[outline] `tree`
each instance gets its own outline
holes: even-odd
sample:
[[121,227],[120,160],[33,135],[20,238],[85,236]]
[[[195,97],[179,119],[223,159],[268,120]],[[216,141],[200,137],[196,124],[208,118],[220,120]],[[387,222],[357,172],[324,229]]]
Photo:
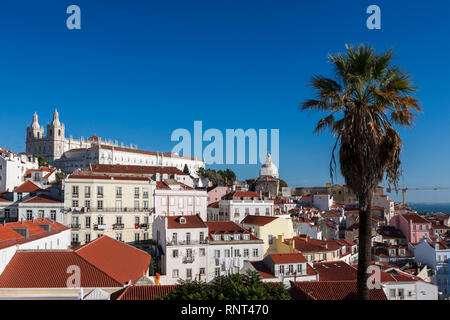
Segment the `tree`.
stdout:
[[290,295],[282,283],[264,283],[259,273],[255,271],[248,270],[246,274],[234,274],[227,276],[217,277],[212,284],[208,284],[203,281],[180,281],[179,286],[163,299],[170,300],[287,300],[291,299]]
[[284,187],[288,187],[287,183],[283,180],[281,179],[279,179],[279,191],[282,191],[283,186]]
[[301,106],[301,110],[314,110],[329,113],[319,121],[315,129],[316,134],[327,127],[336,139],[332,152],[330,164],[330,174],[332,181],[336,170],[335,151],[340,142],[339,153],[340,170],[348,186],[356,192],[359,203],[359,248],[357,286],[358,299],[369,300],[369,290],[366,284],[369,275],[366,270],[371,262],[371,204],[373,193],[385,174],[389,184],[396,189],[400,174],[400,153],[403,145],[398,132],[394,129],[394,125],[412,126],[415,118],[414,111],[421,112],[418,100],[411,95],[417,90],[412,85],[411,76],[392,64],[392,49],[380,55],[370,46],[362,45],[357,48],[346,45],[346,52],[328,56],[334,69],[336,80],[320,76],[314,76],[310,83],[317,93],[317,99],[306,100]]
[[186,163],[183,170],[183,173],[190,176],[190,171]]
[[56,182],[59,183],[65,179],[66,178],[66,174],[62,172],[58,172],[55,174],[56,180]]
[[38,160],[38,165],[41,167],[49,167],[50,165],[50,163],[42,156],[35,156]]

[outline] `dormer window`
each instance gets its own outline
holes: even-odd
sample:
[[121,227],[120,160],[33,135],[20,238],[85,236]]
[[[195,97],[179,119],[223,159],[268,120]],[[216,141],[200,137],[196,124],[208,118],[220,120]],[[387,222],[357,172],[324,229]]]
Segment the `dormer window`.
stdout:
[[180,217],[179,220],[180,224],[186,224],[186,218],[184,217]]
[[235,234],[234,236],[234,240],[238,240],[236,241],[240,240],[240,234]]
[[216,241],[220,241],[221,237],[220,235],[214,235],[214,240]]
[[249,234],[244,234],[243,237],[244,240],[249,240]]
[[225,241],[229,241],[230,240],[230,236],[228,235],[224,235],[224,239]]

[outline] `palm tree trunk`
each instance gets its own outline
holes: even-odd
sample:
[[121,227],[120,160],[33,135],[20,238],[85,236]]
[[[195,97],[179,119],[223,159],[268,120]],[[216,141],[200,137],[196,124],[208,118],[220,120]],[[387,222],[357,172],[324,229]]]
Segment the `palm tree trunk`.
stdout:
[[372,190],[368,194],[361,194],[358,196],[359,204],[359,243],[358,262],[357,285],[357,296],[359,300],[369,300],[369,289],[367,285],[367,281],[369,277],[367,270],[371,263],[372,256],[371,251],[372,225],[371,227],[371,212]]

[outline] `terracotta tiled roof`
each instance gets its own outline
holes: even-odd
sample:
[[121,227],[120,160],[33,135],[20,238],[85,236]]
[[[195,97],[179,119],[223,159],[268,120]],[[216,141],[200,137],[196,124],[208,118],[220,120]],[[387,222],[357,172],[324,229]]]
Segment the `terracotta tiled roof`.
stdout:
[[10,222],[6,224],[6,227],[11,229],[16,228],[20,229],[21,228],[26,228],[29,230],[29,234],[30,236],[47,232],[37,224],[33,222],[30,220],[24,220],[22,223],[17,221],[18,222]]
[[175,167],[155,166],[126,165],[113,164],[90,164],[90,168],[93,173],[105,173],[110,174],[114,173],[119,174],[132,174],[153,175],[157,173],[170,175],[174,174],[179,175],[186,175],[184,172]]
[[[185,215],[183,216],[167,216],[163,217],[166,218],[168,222],[168,229],[185,228],[207,228],[206,224],[202,220],[199,215]],[[185,218],[186,223],[180,223],[180,219],[181,217]]]
[[241,223],[244,224],[254,225],[263,226],[277,219],[280,219],[277,217],[265,216],[247,215],[242,221]]
[[[318,281],[296,282],[291,281],[291,289],[289,290],[292,297],[297,300],[305,300],[309,299],[316,300],[355,300],[357,288],[356,281]],[[369,291],[370,300],[387,300],[386,296],[383,289],[373,289]]]
[[23,203],[58,203],[62,204],[64,202],[54,199],[51,197],[44,195],[38,195],[40,196],[35,196],[26,200],[23,201]]
[[14,231],[13,229],[5,227],[1,224],[0,225],[0,244],[2,240],[3,241],[14,240],[23,238],[20,234]]
[[269,254],[269,255],[276,265],[277,264],[296,263],[302,263],[307,262],[306,258],[300,253],[283,253],[279,254]]
[[211,234],[227,234],[242,233],[240,234],[246,233],[246,234],[250,233],[250,232],[231,221],[206,221],[205,224],[206,224],[208,228],[208,232]]
[[357,270],[350,265],[342,261],[335,261],[331,262],[322,262],[313,264],[314,268],[319,274],[319,281],[341,281],[356,280],[357,274]]
[[289,245],[290,241],[294,241],[294,246],[298,251],[303,252],[317,252],[332,251],[337,250],[341,247],[334,243],[308,237],[295,236],[291,239],[285,239],[284,243]]
[[259,194],[255,192],[241,191],[235,191],[233,192],[228,194],[223,197],[223,199],[228,200],[235,199],[233,200],[248,199],[246,198],[255,199],[264,199],[264,196],[262,196]]
[[402,214],[401,216],[407,220],[412,222],[413,223],[422,223],[420,224],[430,223],[429,221],[418,214],[416,213],[411,213],[407,214]]
[[134,176],[118,176],[110,175],[90,174],[87,172],[81,172],[79,173],[73,173],[68,176],[67,179],[71,179],[92,180],[119,180],[138,181],[150,181],[150,177]]
[[37,191],[42,190],[41,188],[32,182],[31,181],[27,181],[22,184],[14,189],[13,191],[16,192],[33,192]]
[[129,286],[116,292],[111,295],[111,300],[153,300],[157,297],[163,298],[172,292],[178,285],[160,285],[158,286]]
[[120,283],[124,284],[130,280],[134,283],[134,282],[147,273],[151,258],[149,254],[143,251],[114,239],[107,236],[102,236],[79,248],[75,252],[87,261],[101,270]]
[[208,207],[211,208],[219,208],[219,201],[215,201],[215,202],[209,204]]
[[66,272],[70,266],[76,266],[80,267],[81,286],[86,288],[101,287],[121,287],[123,285],[97,268],[72,251],[42,250],[34,251],[17,251],[3,272],[0,276],[0,288],[66,288],[68,280],[71,274]]

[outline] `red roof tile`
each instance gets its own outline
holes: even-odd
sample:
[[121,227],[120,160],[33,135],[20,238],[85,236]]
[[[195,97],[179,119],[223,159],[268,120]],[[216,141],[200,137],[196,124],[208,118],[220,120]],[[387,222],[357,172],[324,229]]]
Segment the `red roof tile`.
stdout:
[[107,173],[112,174],[110,173],[123,174],[132,174],[153,175],[157,173],[170,175],[174,174],[179,175],[186,175],[184,172],[175,167],[151,166],[131,165],[127,165],[113,164],[115,165],[107,164],[91,164],[90,168],[93,173]]
[[178,285],[160,285],[158,286],[129,286],[116,292],[111,295],[111,300],[153,300],[157,297],[163,298],[172,292]]
[[74,251],[88,262],[100,269],[117,281],[124,284],[130,280],[134,283],[134,282],[147,273],[151,258],[149,254],[143,251],[107,236],[102,236]]
[[[293,299],[300,300],[355,300],[357,288],[356,281],[318,281],[296,282],[291,281],[291,286],[290,293]],[[386,296],[383,289],[373,289],[369,291],[370,300],[387,300]]]
[[99,287],[122,287],[121,283],[115,280],[102,271],[97,268],[72,251],[41,250],[39,251],[17,251],[3,272],[0,276],[0,288],[66,288],[68,280],[71,274],[66,272],[70,266],[76,266],[80,267],[81,286],[86,288]]
[[270,258],[271,257],[275,264],[299,263],[302,263],[307,262],[306,258],[300,253],[283,253],[279,254],[269,254]]
[[[168,229],[185,228],[207,228],[206,224],[202,220],[199,215],[184,215],[182,216],[165,216],[168,222]],[[181,217],[185,218],[185,223],[180,223],[180,219]]]
[[22,184],[14,189],[13,192],[33,192],[37,191],[42,190],[41,188],[32,182],[31,181],[27,181]]
[[263,226],[277,219],[280,219],[277,217],[265,216],[247,215],[242,221],[241,223],[244,224],[256,225]]
[[350,265],[342,261],[335,261],[331,262],[322,262],[313,264],[314,268],[319,274],[319,281],[341,281],[356,280],[357,274],[357,270]]
[[35,196],[26,200],[23,201],[23,203],[58,203],[62,204],[64,202],[55,199],[51,197],[44,195],[38,195],[40,196]]

